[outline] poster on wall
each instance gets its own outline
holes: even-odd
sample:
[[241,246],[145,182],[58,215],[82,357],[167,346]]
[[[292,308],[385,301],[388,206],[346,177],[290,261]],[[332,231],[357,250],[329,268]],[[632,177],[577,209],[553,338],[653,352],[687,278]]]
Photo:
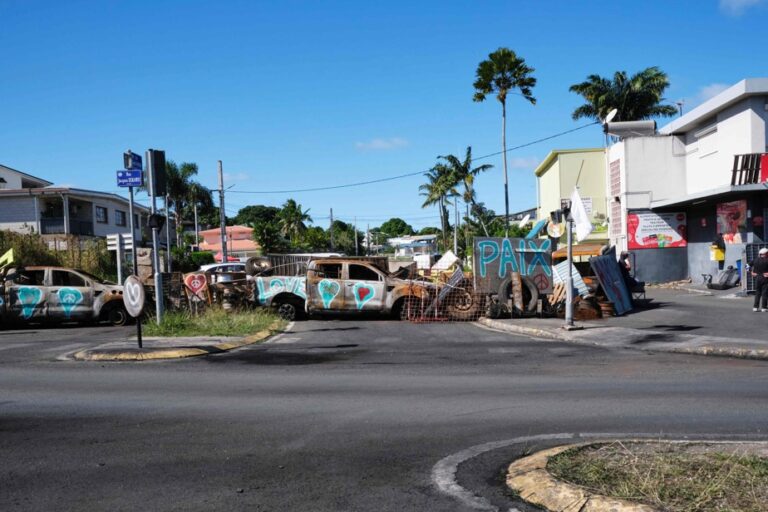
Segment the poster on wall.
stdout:
[[628,246],[630,250],[687,247],[686,231],[687,227],[686,214],[681,212],[675,213],[633,212],[627,212]]
[[738,244],[746,242],[747,220],[747,204],[746,200],[739,200],[730,202],[717,204],[717,234],[722,235],[723,239],[726,244]]

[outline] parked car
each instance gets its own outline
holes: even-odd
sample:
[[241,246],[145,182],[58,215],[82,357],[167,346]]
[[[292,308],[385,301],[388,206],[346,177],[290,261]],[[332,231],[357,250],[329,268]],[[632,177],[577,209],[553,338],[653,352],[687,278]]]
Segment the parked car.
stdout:
[[106,281],[82,271],[66,268],[47,266],[27,266],[7,269],[0,277],[0,321],[4,324],[23,322],[83,322],[106,321],[114,325],[124,325],[130,320],[123,303],[123,287]]

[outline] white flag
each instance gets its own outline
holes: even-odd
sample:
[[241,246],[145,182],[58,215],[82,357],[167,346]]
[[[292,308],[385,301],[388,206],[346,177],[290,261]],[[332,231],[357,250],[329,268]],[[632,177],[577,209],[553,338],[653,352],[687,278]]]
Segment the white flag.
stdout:
[[571,198],[571,214],[575,227],[576,240],[579,242],[583,241],[593,230],[593,226],[588,216],[584,205],[577,190],[575,188]]

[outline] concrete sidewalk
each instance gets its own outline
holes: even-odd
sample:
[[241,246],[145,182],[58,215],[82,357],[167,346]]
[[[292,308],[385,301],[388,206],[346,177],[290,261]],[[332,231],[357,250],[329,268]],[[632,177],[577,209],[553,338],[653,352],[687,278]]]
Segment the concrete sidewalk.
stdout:
[[117,341],[103,344],[94,348],[86,349],[75,352],[70,358],[82,361],[137,361],[184,358],[224,352],[260,342],[275,334],[283,332],[271,327],[246,337],[225,337],[219,336],[160,338],[153,337],[143,338],[143,348],[139,348],[135,339]]
[[768,360],[768,313],[752,313],[752,297],[735,297],[735,290],[706,295],[679,290],[652,289],[648,291],[649,307],[636,310],[624,316],[575,323],[583,330],[566,331],[562,328],[564,323],[563,319],[506,319],[494,320],[483,318],[477,323],[498,330],[569,342],[607,347],[733,357]]

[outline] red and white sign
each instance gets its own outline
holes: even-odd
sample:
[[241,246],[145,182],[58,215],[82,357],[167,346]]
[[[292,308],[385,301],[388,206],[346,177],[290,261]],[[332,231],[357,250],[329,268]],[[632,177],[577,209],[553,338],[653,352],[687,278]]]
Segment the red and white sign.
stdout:
[[629,250],[687,247],[687,239],[686,235],[687,223],[685,213],[628,212],[627,216],[628,246]]
[[204,300],[206,296],[205,292],[208,285],[206,275],[203,273],[191,273],[184,276],[184,285],[191,291],[193,295],[198,297]]

